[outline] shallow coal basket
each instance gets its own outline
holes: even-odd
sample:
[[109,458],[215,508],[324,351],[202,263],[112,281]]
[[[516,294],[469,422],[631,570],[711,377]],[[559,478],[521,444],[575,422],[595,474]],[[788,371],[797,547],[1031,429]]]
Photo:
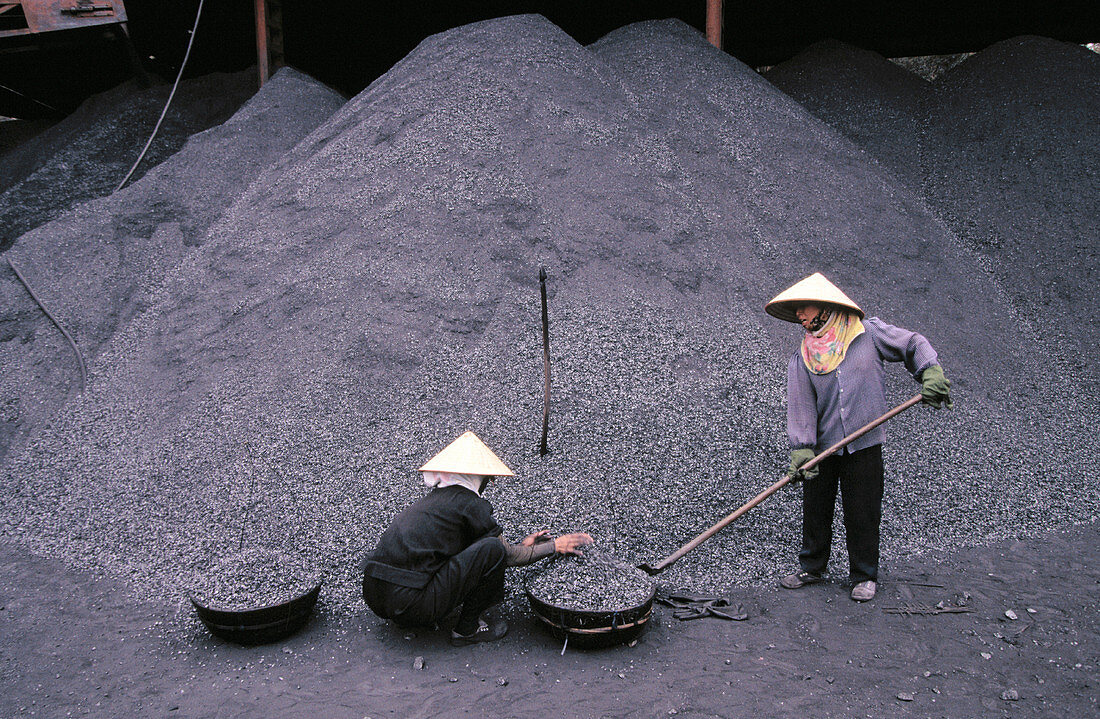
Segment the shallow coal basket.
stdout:
[[[644,631],[651,617],[657,584],[642,572],[638,577],[631,573],[641,571],[603,555],[588,553],[588,557],[581,560],[569,558],[553,558],[544,570],[530,573],[525,580],[524,589],[532,610],[544,628],[555,638],[566,641],[566,646],[582,649],[605,648],[632,641]],[[586,565],[590,567],[594,565],[599,571],[599,575],[587,577],[594,583],[589,586],[574,586],[572,595],[564,597],[553,591],[546,591],[545,578],[562,568],[568,573]],[[589,606],[583,595],[599,582],[603,590],[617,587],[615,579],[627,578],[631,583],[630,590],[624,593],[621,602],[601,600],[597,609]],[[575,575],[570,575],[569,581],[575,580]]]
[[190,599],[200,619],[212,634],[222,639],[242,645],[255,645],[269,643],[284,639],[300,629],[309,619],[317,602],[322,583],[318,582],[305,592],[285,601],[267,606],[239,610],[221,609],[205,605],[192,595]]

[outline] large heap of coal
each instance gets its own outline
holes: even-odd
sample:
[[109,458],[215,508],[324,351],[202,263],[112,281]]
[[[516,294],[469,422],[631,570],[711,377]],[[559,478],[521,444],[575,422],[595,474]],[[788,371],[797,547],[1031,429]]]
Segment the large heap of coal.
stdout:
[[1074,375],[1085,374],[1093,384],[1088,394],[1100,388],[1100,366],[1094,352],[1100,340],[1100,324],[1091,318],[1100,299],[1100,213],[1096,212],[1100,183],[1100,55],[1076,45],[1035,37],[1022,37],[995,44],[952,69],[938,80],[927,104],[928,140],[920,146],[926,169],[923,192],[930,204],[981,257],[981,262],[1020,311],[1020,319],[1044,335],[1052,357]]
[[922,102],[930,91],[931,83],[879,55],[835,40],[817,42],[793,58],[767,70],[763,77],[799,102],[814,115],[835,127],[904,180],[908,187],[919,187],[921,174],[920,157],[916,150],[924,124],[922,120]]
[[900,69],[880,56],[837,43],[823,43],[766,73],[767,78],[895,171],[901,181],[919,194],[976,256],[978,269],[988,275],[1013,308],[1019,330],[1040,335],[1046,352],[1068,373],[1094,383],[1100,377],[1092,350],[1100,339],[1100,324],[1088,319],[1100,295],[1096,239],[1100,234],[1100,217],[1095,209],[1100,192],[1100,142],[1100,55],[1076,45],[1028,36],[999,42],[954,67],[931,84],[916,79],[896,79]]
[[[1059,505],[1055,513],[1076,514],[1060,482],[1048,490],[1003,483],[988,467],[1012,465],[1019,450],[1037,462],[1045,476],[1059,475],[1070,485],[1096,495],[1066,468],[1088,460],[1080,451],[1081,436],[1087,436],[1088,412],[1069,399],[1081,391],[1077,381],[1049,362],[1044,345],[1029,337],[1023,341],[1014,321],[1017,309],[977,267],[971,250],[889,174],[867,161],[860,149],[826,127],[735,60],[707,49],[700,35],[677,23],[650,23],[628,27],[598,42],[594,48],[626,77],[630,91],[677,151],[693,192],[714,214],[728,255],[720,265],[726,275],[744,274],[746,296],[771,297],[759,287],[783,288],[774,277],[802,277],[817,268],[836,280],[872,314],[924,333],[932,340],[962,402],[952,415],[911,413],[894,421],[887,459],[891,483],[887,502],[896,502],[886,524],[896,522],[904,534],[926,526],[934,543],[952,536],[963,542],[973,528],[955,524],[963,515],[984,523],[990,533],[1000,526],[1041,526],[1043,501]],[[762,530],[748,528],[758,519],[783,532],[783,520],[798,525],[795,509],[772,504],[784,514],[770,518],[766,509],[744,525],[758,538]],[[786,352],[796,347],[798,333],[762,318],[766,330],[783,333]],[[895,372],[898,401],[915,386],[900,372]],[[1020,402],[1030,402],[1029,427],[1021,427],[1016,418]],[[988,441],[991,424],[1014,436],[1009,442]],[[1005,354],[1004,348],[1025,341],[1032,347],[1030,354]],[[1037,398],[1048,391],[1056,400],[1041,403]],[[652,505],[668,498],[658,491]],[[711,571],[722,571],[718,558]]]
[[[6,250],[20,235],[56,217],[83,201],[111,194],[126,175],[151,136],[171,91],[171,85],[156,85],[142,90],[133,80],[85,101],[75,112],[43,132],[0,156],[0,250]],[[257,90],[254,70],[230,74],[217,73],[181,82],[161,125],[132,179],[141,178],[148,170],[177,152],[191,135],[224,122]]]
[[[115,332],[147,307],[149,291],[196,245],[201,244],[210,225],[267,165],[273,163],[343,103],[342,96],[292,69],[284,69],[224,123],[191,137],[181,150],[120,191],[78,205],[74,210],[22,236],[5,256],[15,264],[43,303],[66,326],[89,361]],[[36,431],[80,384],[79,363],[64,339],[5,262],[0,265],[0,458]],[[117,120],[117,111],[107,110],[105,120],[96,114],[84,119],[95,131]],[[80,160],[82,166],[97,167],[95,153]],[[34,208],[5,207],[11,217]]]
[[[362,610],[356,566],[394,514],[425,491],[414,469],[467,428],[476,431],[517,473],[487,492],[509,537],[540,529],[590,531],[611,553],[633,563],[661,558],[778,478],[786,466],[784,377],[799,331],[762,313],[764,301],[813,270],[822,270],[873,315],[926,333],[955,384],[956,411],[915,409],[890,423],[884,557],[1035,532],[1095,517],[1099,490],[1083,470],[1097,450],[1082,389],[1047,360],[1042,340],[1014,325],[1017,307],[980,266],[980,257],[911,192],[849,140],[682,23],[630,25],[585,49],[540,16],[519,16],[478,23],[433,36],[294,147],[235,201],[102,346],[87,390],[0,469],[2,530],[47,553],[130,578],[137,597],[172,599],[213,558],[251,546],[305,557],[323,572],[329,607]],[[701,590],[770,579],[794,565],[800,520],[798,489],[783,492],[681,560],[661,577]],[[549,270],[553,392],[549,457],[536,454],[542,415],[542,358],[537,277],[540,266]],[[900,403],[918,389],[901,369],[890,372],[890,399]]]

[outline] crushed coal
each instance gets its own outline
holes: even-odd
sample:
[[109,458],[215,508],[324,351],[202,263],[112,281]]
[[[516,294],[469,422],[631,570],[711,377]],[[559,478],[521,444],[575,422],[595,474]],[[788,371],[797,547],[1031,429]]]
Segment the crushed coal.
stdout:
[[0,117],[0,169],[0,188],[6,189],[10,184],[10,180],[4,178],[16,177],[9,164],[12,161],[5,156],[16,147],[27,147],[29,140],[46,130],[55,124],[56,120],[22,120]]
[[300,597],[313,589],[321,580],[319,572],[299,555],[262,548],[256,548],[230,553],[215,559],[208,559],[195,568],[195,579],[190,591],[192,597],[206,608],[228,611],[240,611],[279,605]]
[[[74,113],[0,156],[0,251],[7,250],[20,235],[63,214],[79,203],[111,194],[122,180],[149,139],[171,91],[171,85],[161,84],[142,89],[134,80],[86,100]],[[135,180],[181,149],[190,136],[227,121],[257,89],[255,70],[232,73],[217,73],[181,82],[164,120],[134,176]]]
[[555,557],[530,572],[526,585],[532,596],[548,604],[559,608],[576,611],[613,612],[639,607],[653,598],[656,582],[645,572],[600,549],[589,546],[581,554]]
[[767,79],[863,148],[920,197],[973,254],[977,270],[988,275],[997,292],[1008,297],[1017,327],[1040,335],[1048,352],[1069,373],[1081,375],[1094,391],[1099,371],[1091,350],[1100,339],[1100,323],[1088,319],[1100,295],[1100,263],[1096,240],[1100,233],[1100,216],[1094,209],[1100,190],[1100,143],[1094,141],[1100,129],[1100,56],[1085,47],[1040,37],[1024,36],[1001,41],[951,67],[929,84],[873,53],[837,42],[821,43],[764,74]]
[[[74,210],[21,236],[5,255],[28,280],[34,291],[75,337],[84,356],[90,361],[117,330],[148,306],[150,292],[195,247],[201,244],[212,223],[239,197],[262,170],[273,163],[343,104],[343,97],[314,80],[288,68],[280,71],[226,121],[189,138],[179,151],[118,192],[79,204]],[[0,264],[0,431],[0,458],[38,430],[79,386],[78,364],[62,337],[5,263]],[[99,133],[122,124],[136,109],[128,94],[119,99],[114,92],[95,98],[78,114]],[[181,114],[188,105],[222,107],[227,100],[204,99],[199,88],[216,95],[227,94],[224,80],[194,81],[179,100]],[[120,181],[127,168],[97,166],[95,152],[81,161]],[[4,212],[35,214],[36,210],[4,195]],[[108,99],[112,98],[127,110],[120,113]],[[125,129],[132,142],[138,140],[132,128]],[[97,115],[90,107],[102,107]]]
[[[70,349],[12,286],[4,298],[0,411],[20,429],[0,467],[0,534],[82,569],[125,578],[136,601],[183,603],[199,559],[240,543],[242,507],[248,507],[247,547],[283,551],[318,569],[325,582],[326,610],[345,617],[364,611],[358,564],[394,515],[426,492],[414,469],[468,428],[475,431],[516,473],[485,492],[508,535],[587,530],[608,552],[631,564],[660,560],[782,476],[786,466],[784,368],[798,341],[797,328],[768,318],[762,304],[799,278],[820,270],[871,314],[928,336],[953,384],[954,411],[915,408],[888,423],[882,555],[886,579],[892,557],[945,550],[1096,520],[1100,489],[1088,469],[1099,454],[1091,375],[1077,370],[1066,337],[1038,320],[1028,295],[1050,297],[1029,275],[1027,254],[984,251],[904,175],[681,22],[628,25],[586,48],[538,15],[480,22],[430,37],[362,93],[325,114],[317,93],[272,100],[281,113],[317,119],[219,196],[203,195],[209,212],[154,201],[150,223],[134,215],[140,183],[77,208],[22,236],[9,251],[89,353],[87,391],[74,393]],[[801,516],[798,488],[780,492],[665,570],[661,580],[702,593],[773,581],[795,567]],[[216,154],[174,166],[181,186],[201,189],[264,145],[273,127],[244,115]],[[552,379],[549,455],[540,458],[543,376],[538,268],[548,269]],[[899,367],[889,368],[888,399],[898,405],[919,388]],[[1049,246],[1096,248],[1069,224],[1054,222]],[[1062,182],[1060,165],[1037,163],[1035,181]],[[1085,123],[1075,143],[1096,147],[1097,130]],[[1047,74],[1080,59],[1053,55]],[[995,69],[978,64],[970,87]],[[838,555],[829,572],[844,575],[847,561]],[[982,160],[999,169],[1009,161],[1001,154]],[[1044,80],[1017,73],[1019,86]]]
[[817,117],[833,126],[904,180],[911,187],[920,185],[922,155],[915,151],[924,127],[922,120],[922,105],[932,85],[920,76],[872,52],[835,40],[817,42],[793,58],[767,70],[763,75],[767,80],[796,100]]

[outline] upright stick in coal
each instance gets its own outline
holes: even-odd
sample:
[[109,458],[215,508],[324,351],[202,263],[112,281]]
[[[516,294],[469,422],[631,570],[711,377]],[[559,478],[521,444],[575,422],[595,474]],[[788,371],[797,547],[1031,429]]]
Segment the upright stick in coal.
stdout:
[[539,276],[540,284],[544,370],[544,406],[542,432],[539,452],[542,457],[549,453],[547,443],[551,377],[550,372],[549,338],[548,327],[548,310],[546,286],[546,268],[540,268]]

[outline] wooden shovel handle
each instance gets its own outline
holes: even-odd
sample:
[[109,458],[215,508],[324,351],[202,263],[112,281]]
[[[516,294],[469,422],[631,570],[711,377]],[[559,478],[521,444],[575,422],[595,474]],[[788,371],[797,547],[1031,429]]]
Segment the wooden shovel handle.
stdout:
[[[659,572],[671,565],[683,556],[740,517],[792,480],[786,475],[745,504],[702,533],[652,568],[651,572]],[[919,403],[923,398],[918,394],[840,440],[801,466],[804,469],[813,467],[851,442],[905,410]]]

